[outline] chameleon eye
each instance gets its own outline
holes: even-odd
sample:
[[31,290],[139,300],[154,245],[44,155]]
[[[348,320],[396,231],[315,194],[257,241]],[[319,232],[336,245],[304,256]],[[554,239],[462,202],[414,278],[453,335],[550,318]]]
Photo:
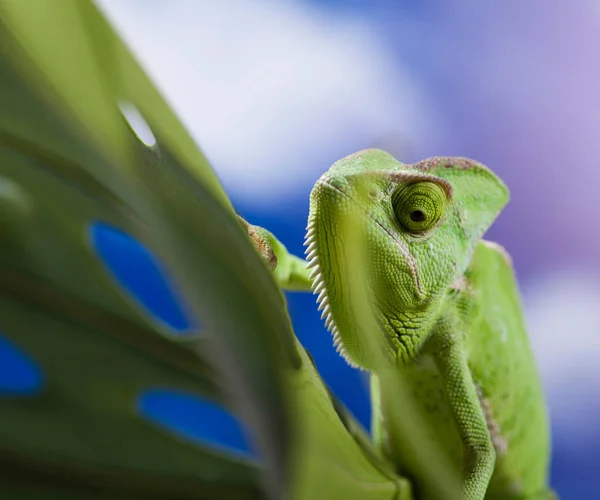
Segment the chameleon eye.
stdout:
[[398,221],[405,230],[412,233],[421,233],[426,231],[435,225],[443,214],[446,204],[446,197],[445,193],[437,184],[430,182],[421,182],[401,186],[393,195],[392,200],[393,207]]

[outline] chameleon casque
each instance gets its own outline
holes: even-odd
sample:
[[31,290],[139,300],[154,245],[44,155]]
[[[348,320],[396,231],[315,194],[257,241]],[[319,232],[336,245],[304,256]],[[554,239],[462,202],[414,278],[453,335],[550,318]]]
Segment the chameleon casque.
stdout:
[[[481,238],[508,201],[509,193],[503,182],[487,168],[473,160],[457,157],[435,157],[407,166],[381,150],[371,149],[358,152],[335,163],[316,183],[311,194],[306,241],[308,263],[292,255],[268,231],[245,223],[252,240],[284,289],[313,289],[337,348],[351,365],[370,371],[372,384],[374,441],[400,474],[412,480],[415,498],[431,500],[437,498],[423,471],[400,450],[397,437],[403,423],[397,419],[389,403],[395,396],[392,389],[379,379],[380,363],[367,347],[367,337],[385,352],[389,362],[411,382],[412,392],[430,442],[445,454],[461,479],[461,500],[504,499],[539,500],[557,498],[548,486],[549,430],[545,400],[525,328],[518,291],[509,256],[502,247]],[[363,237],[364,269],[377,331],[361,331],[354,316],[351,277],[356,271],[347,257],[348,243],[343,240],[340,224],[349,217]]]

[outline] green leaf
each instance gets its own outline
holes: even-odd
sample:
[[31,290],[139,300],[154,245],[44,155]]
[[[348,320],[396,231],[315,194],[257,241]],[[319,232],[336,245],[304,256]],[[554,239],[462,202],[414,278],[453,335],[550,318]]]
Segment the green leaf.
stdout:
[[[435,498],[460,499],[460,479],[453,469],[448,457],[437,443],[431,444],[423,415],[414,397],[420,389],[403,371],[399,370],[395,360],[377,340],[375,336],[365,335],[365,350],[377,369],[377,373],[371,375],[372,404],[376,418],[374,428],[376,445],[384,452],[389,450],[383,434],[389,435],[389,429],[383,430],[375,409],[385,400],[394,416],[394,445],[400,449],[399,454],[410,459],[412,466],[422,471],[421,477],[427,477],[427,484],[434,493]],[[374,309],[376,305],[369,293],[369,281],[366,273],[369,268],[365,242],[366,234],[356,223],[356,219],[348,211],[338,223],[339,238],[345,242],[347,267],[351,272],[345,276],[348,281],[346,291],[357,330],[364,332],[376,332],[379,328]],[[360,196],[368,196],[368,189],[359,189]],[[376,398],[382,398],[377,401],[372,401]]]
[[372,446],[366,433],[355,419],[324,385],[306,352],[300,348],[303,358],[303,369],[296,372],[291,381],[292,392],[297,416],[296,423],[297,429],[294,450],[293,498],[305,500],[342,498],[346,500],[412,500],[410,485],[406,480],[397,476],[389,463],[384,460]]
[[[17,2],[2,0],[0,7],[0,94],[4,102],[0,122],[0,176],[19,193],[0,200],[8,229],[2,236],[7,241],[0,250],[3,315],[0,328],[42,365],[50,382],[39,399],[11,401],[1,416],[5,430],[19,427],[30,403],[49,416],[36,418],[0,443],[4,450],[52,462],[59,458],[83,476],[97,467],[130,467],[128,474],[153,474],[151,483],[167,492],[189,483],[188,489],[197,491],[200,480],[228,486],[235,482],[256,487],[257,468],[242,464],[219,464],[219,475],[203,461],[204,451],[170,440],[169,455],[187,457],[176,460],[148,454],[149,443],[162,447],[167,440],[153,429],[132,429],[139,423],[129,420],[132,395],[149,384],[165,384],[188,388],[221,400],[245,421],[264,461],[268,491],[278,499],[286,488],[288,445],[291,432],[284,373],[299,363],[280,291],[237,222],[217,180],[189,136],[91,2]],[[172,336],[120,291],[92,250],[85,232],[96,220],[109,223],[140,240],[161,257],[189,305],[191,316],[205,325],[202,338],[184,341]],[[131,102],[141,110],[158,140],[154,149],[141,145],[120,113],[119,102]],[[41,428],[68,427],[71,420],[86,420],[84,432],[116,446],[112,451],[90,444],[87,457],[75,431],[66,442],[56,430],[42,439]],[[89,380],[76,374],[82,365],[96,366],[95,352],[101,352],[105,369]],[[28,433],[37,437],[28,449],[22,449]],[[80,393],[94,394],[93,402],[80,401]]]

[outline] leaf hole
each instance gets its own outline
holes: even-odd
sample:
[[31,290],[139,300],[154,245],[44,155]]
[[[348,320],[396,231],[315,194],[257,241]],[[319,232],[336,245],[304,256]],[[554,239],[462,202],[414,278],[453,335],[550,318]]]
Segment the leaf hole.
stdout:
[[0,394],[9,395],[33,395],[38,393],[42,389],[43,383],[43,374],[37,363],[24,352],[11,343],[5,338],[0,336]]
[[166,325],[177,334],[182,335],[194,333],[197,329],[188,316],[181,296],[177,294],[162,265],[157,257],[147,248],[128,234],[117,228],[102,222],[93,223],[90,229],[92,245],[100,259],[114,278],[142,307],[146,312]]
[[123,116],[138,139],[146,146],[151,147],[156,144],[156,139],[151,128],[137,107],[129,101],[120,101],[118,105]]
[[240,421],[227,410],[212,400],[189,393],[168,389],[150,389],[140,394],[137,403],[137,408],[140,414],[147,420],[160,428],[210,450],[240,459],[253,461],[259,458],[247,438],[247,431]]

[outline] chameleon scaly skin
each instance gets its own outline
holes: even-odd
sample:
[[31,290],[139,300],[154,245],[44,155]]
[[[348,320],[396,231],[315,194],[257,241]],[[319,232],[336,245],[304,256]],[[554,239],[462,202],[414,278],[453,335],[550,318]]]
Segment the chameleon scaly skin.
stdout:
[[[381,150],[364,150],[339,161],[318,180],[311,194],[306,245],[313,288],[337,348],[350,363],[372,372],[381,407],[375,409],[375,434],[380,436],[399,470],[415,480],[419,498],[434,499],[422,473],[398,450],[396,434],[401,424],[390,411],[390,388],[377,383],[378,359],[370,355],[365,342],[367,335],[375,336],[392,361],[413,381],[414,395],[430,433],[431,441],[442,448],[463,478],[462,500],[553,498],[547,487],[549,436],[545,403],[523,321],[519,297],[510,263],[502,247],[480,239],[508,200],[508,191],[500,179],[485,167],[469,159],[448,157],[433,158],[406,166]],[[350,216],[364,236],[366,257],[364,264],[379,332],[359,331],[350,298],[352,272],[339,229],[342,220]]]

